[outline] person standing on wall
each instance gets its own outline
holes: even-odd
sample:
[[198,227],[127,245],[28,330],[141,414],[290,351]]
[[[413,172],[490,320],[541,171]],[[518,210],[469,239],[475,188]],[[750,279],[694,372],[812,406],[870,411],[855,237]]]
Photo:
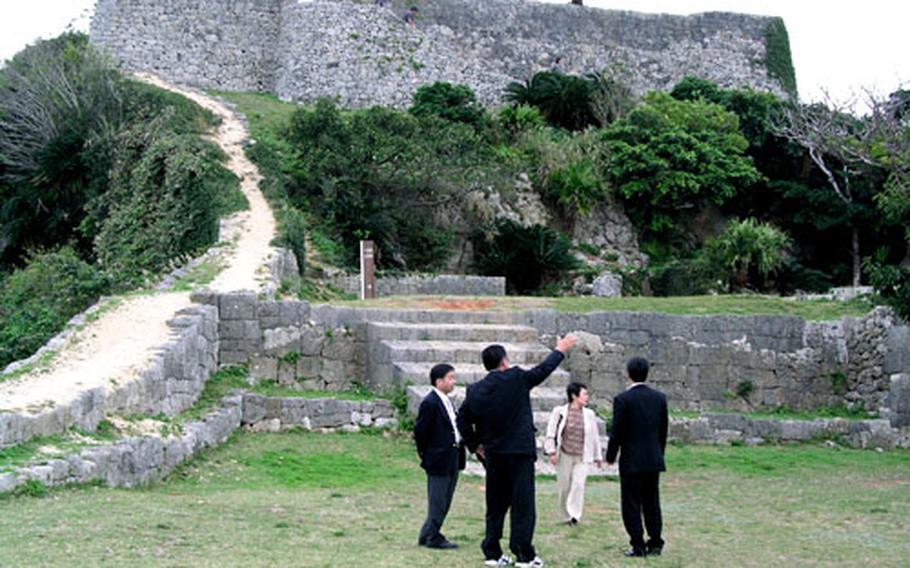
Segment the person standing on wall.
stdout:
[[486,469],[486,534],[481,546],[487,566],[505,566],[514,563],[511,557],[504,555],[500,544],[505,516],[510,509],[510,549],[517,557],[517,567],[538,567],[544,566],[532,543],[536,519],[535,487],[534,482],[536,454],[535,431],[530,400],[530,390],[540,384],[554,371],[578,341],[574,336],[557,337],[555,350],[539,365],[529,370],[510,366],[505,348],[500,345],[489,345],[482,353],[483,364],[488,372],[484,379],[468,387],[466,397],[458,415],[458,427],[469,449],[483,459]]
[[603,467],[603,452],[597,425],[597,420],[593,411],[586,407],[589,395],[586,385],[573,381],[566,388],[568,403],[553,409],[550,415],[544,442],[544,450],[550,461],[557,469],[557,483],[562,521],[569,525],[576,525],[583,514],[585,483],[591,464],[596,464],[598,468]]
[[[614,399],[612,423],[606,458],[607,463],[613,465],[619,452],[619,469],[621,488],[621,506],[624,525],[630,537],[630,547],[625,556],[641,557],[661,554],[664,544],[662,537],[662,518],[659,495],[659,473],[666,470],[664,457],[668,431],[668,410],[666,397],[663,393],[644,384],[650,371],[647,359],[635,357],[628,361],[626,375],[629,382],[628,388]],[[643,537],[642,513],[649,538],[646,543]]]
[[465,467],[465,451],[461,436],[456,427],[456,414],[449,395],[454,389],[456,380],[454,367],[447,364],[437,364],[430,371],[431,392],[421,402],[414,428],[414,436],[421,465],[427,475],[428,512],[419,534],[418,545],[436,549],[457,549],[457,544],[448,541],[440,531],[451,504],[460,471]]

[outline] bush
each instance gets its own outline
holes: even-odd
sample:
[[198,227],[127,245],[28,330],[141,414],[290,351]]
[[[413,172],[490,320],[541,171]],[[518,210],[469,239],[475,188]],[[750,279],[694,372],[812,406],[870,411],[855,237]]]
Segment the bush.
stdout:
[[605,197],[605,184],[598,172],[593,160],[589,158],[582,158],[550,173],[547,180],[547,188],[549,193],[561,204],[582,214],[589,212],[593,206]]
[[380,254],[376,266],[381,269],[425,270],[441,266],[448,259],[449,211],[461,206],[460,201],[481,178],[488,184],[496,168],[489,148],[470,126],[431,117],[418,118],[408,113],[379,107],[343,113],[333,103],[323,100],[313,109],[299,109],[292,117],[288,139],[298,153],[291,167],[292,184],[287,187],[291,204],[314,213],[312,217],[320,219],[325,233],[344,245],[347,265],[356,266],[359,239],[370,238],[376,242]]
[[546,124],[546,121],[537,108],[533,106],[520,104],[520,105],[502,107],[498,113],[497,118],[500,124],[509,134],[513,138],[521,133],[537,130]]
[[413,103],[408,111],[415,116],[435,116],[446,120],[468,124],[478,128],[485,122],[485,111],[476,101],[475,93],[466,85],[455,85],[445,82],[437,82],[430,85],[426,85],[418,88],[413,97]]
[[606,172],[612,185],[625,199],[627,211],[638,226],[654,234],[667,234],[673,229],[682,211],[696,210],[706,203],[723,204],[740,190],[759,180],[760,176],[744,153],[749,144],[739,131],[738,117],[715,104],[699,101],[678,101],[663,93],[654,92],[645,97],[642,104],[625,117],[603,130],[607,158]]
[[736,291],[748,287],[759,289],[763,287],[765,278],[779,269],[783,263],[784,252],[790,245],[790,239],[785,233],[770,224],[760,223],[751,218],[742,221],[734,220],[729,223],[721,235],[709,241],[706,246],[706,252],[712,266],[728,284],[730,291]]
[[0,285],[0,368],[11,362],[28,356],[42,346],[65,325],[68,320],[88,307],[109,290],[110,282],[106,275],[80,259],[71,248],[63,248],[58,251],[40,254],[32,258],[25,268],[15,271]]
[[655,296],[694,296],[707,294],[716,288],[717,284],[716,272],[712,270],[707,260],[703,256],[690,259],[679,259],[649,268],[651,290]]
[[175,135],[160,130],[161,122],[154,123],[127,130],[120,139],[111,177],[111,186],[98,208],[100,231],[95,241],[96,253],[100,263],[120,282],[131,284],[141,282],[147,272],[157,272],[167,267],[173,259],[196,252],[218,239],[218,215],[212,204],[217,202],[226,173],[219,162],[224,158],[223,153],[211,143],[192,135]]
[[511,220],[498,220],[493,235],[477,234],[474,238],[477,268],[483,274],[490,275],[505,276],[510,293],[519,294],[532,293],[540,289],[542,285],[560,278],[564,272],[578,267],[578,261],[570,252],[571,245],[565,237],[551,229],[540,225],[525,227]]
[[299,274],[304,275],[306,257],[306,237],[308,224],[303,213],[288,204],[284,207],[277,211],[278,235],[274,241],[274,245],[290,249],[296,257]]
[[592,86],[591,82],[581,77],[549,71],[537,72],[530,80],[523,82],[511,82],[506,86],[504,99],[518,105],[527,105],[536,107],[551,125],[574,131],[583,129],[598,122],[591,108]]
[[893,308],[904,321],[910,322],[910,268],[885,263],[885,251],[881,250],[875,256],[864,259],[863,268],[869,275],[870,283],[885,302]]

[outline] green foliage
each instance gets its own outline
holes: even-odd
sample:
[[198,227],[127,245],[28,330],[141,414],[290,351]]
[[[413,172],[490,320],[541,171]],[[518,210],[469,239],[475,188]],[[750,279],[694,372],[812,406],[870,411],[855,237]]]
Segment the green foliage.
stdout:
[[655,296],[695,296],[707,294],[717,287],[717,275],[704,256],[697,256],[693,258],[680,258],[649,267],[650,283],[652,291]]
[[528,105],[538,108],[549,124],[570,130],[582,130],[588,126],[596,124],[597,120],[592,111],[591,106],[592,87],[591,82],[581,77],[550,71],[537,72],[531,79],[523,83],[515,82],[510,83],[506,86],[504,99],[517,105]]
[[547,227],[539,225],[524,227],[512,220],[498,220],[493,235],[475,235],[476,264],[481,274],[505,276],[508,288],[511,293],[524,294],[536,291],[543,285],[556,280],[566,272],[578,268],[578,261],[572,254],[570,244],[564,236]]
[[413,103],[408,111],[415,116],[435,116],[446,120],[468,124],[478,128],[482,126],[486,117],[483,107],[477,103],[475,94],[471,88],[462,84],[455,85],[445,82],[437,82],[430,85],[425,85],[418,88],[413,97]]
[[217,240],[218,216],[212,205],[216,201],[225,179],[235,177],[219,166],[224,154],[211,143],[192,135],[177,135],[161,130],[160,123],[152,123],[128,130],[120,137],[111,177],[111,186],[98,205],[100,231],[95,241],[99,262],[121,282],[139,283],[149,271],[156,272],[165,268],[172,259],[195,252]]
[[757,222],[753,218],[740,221],[734,220],[729,223],[721,235],[709,241],[706,247],[707,256],[713,266],[728,284],[731,290],[736,291],[749,286],[760,289],[763,283],[761,279],[777,271],[783,263],[784,253],[792,243],[787,235],[772,225]]
[[246,389],[250,386],[247,381],[249,374],[248,367],[238,365],[224,367],[209,377],[202,391],[193,406],[180,414],[182,420],[197,420],[202,418],[217,407],[223,398],[235,389]]
[[18,496],[35,497],[41,498],[47,496],[49,492],[48,487],[40,481],[35,479],[29,479],[14,489],[14,495]]
[[529,105],[520,104],[518,105],[502,107],[497,114],[497,118],[500,125],[513,137],[521,133],[533,131],[541,128],[546,124],[546,120],[537,108]]
[[785,91],[793,97],[797,98],[797,87],[795,71],[793,66],[787,29],[782,18],[776,17],[768,24],[765,30],[766,48],[765,65],[769,76],[778,80]]
[[738,117],[715,104],[702,101],[678,101],[666,94],[654,92],[646,96],[641,104],[625,118],[604,129],[603,136],[606,147],[607,162],[606,170],[613,186],[625,198],[628,211],[638,226],[657,234],[667,234],[679,217],[679,211],[709,203],[722,204],[761,178],[750,160],[743,155],[748,143],[739,131]]
[[486,146],[470,126],[429,117],[418,118],[408,113],[376,107],[343,114],[333,103],[323,100],[313,109],[299,109],[292,117],[288,138],[298,154],[292,165],[293,186],[288,188],[291,202],[302,209],[312,210],[314,218],[322,219],[325,231],[344,244],[346,264],[355,265],[359,239],[368,238],[377,242],[380,255],[377,264],[379,268],[434,270],[444,265],[450,253],[451,233],[447,224],[446,208],[455,207],[481,174],[488,180],[494,168]]
[[290,204],[276,211],[276,216],[278,223],[278,235],[273,243],[277,246],[285,247],[291,250],[296,257],[299,274],[304,275],[306,259],[306,240],[308,224],[304,214]]
[[736,387],[736,395],[744,399],[748,399],[754,391],[755,389],[754,383],[749,380],[743,380],[738,383]]
[[108,277],[80,259],[72,249],[64,248],[57,251],[40,254],[31,259],[25,268],[16,271],[0,285],[0,368],[13,361],[29,356],[60,330],[69,319],[95,302],[100,296],[108,291],[110,284]]
[[[19,264],[27,250],[59,246],[69,241],[84,216],[84,206],[91,198],[104,190],[105,175],[109,164],[108,146],[111,133],[125,120],[121,77],[102,55],[89,45],[86,35],[67,33],[51,40],[39,41],[14,56],[0,71],[0,181],[0,213],[2,260]],[[85,243],[76,243],[78,248],[86,248]]]
[[605,191],[604,182],[600,176],[592,159],[581,159],[562,168],[550,172],[547,182],[547,188],[559,203],[583,214],[589,212],[594,205],[604,198]]
[[878,250],[876,255],[863,259],[863,268],[868,274],[870,283],[885,302],[893,308],[904,321],[910,322],[910,268],[887,263],[885,250]]

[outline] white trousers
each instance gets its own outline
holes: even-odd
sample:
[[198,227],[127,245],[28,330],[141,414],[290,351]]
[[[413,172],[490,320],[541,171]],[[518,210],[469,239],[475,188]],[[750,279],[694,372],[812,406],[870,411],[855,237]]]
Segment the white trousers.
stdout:
[[582,456],[566,454],[560,451],[558,457],[556,468],[557,474],[557,482],[561,513],[564,521],[568,522],[572,519],[580,520],[582,516],[584,503],[584,493],[588,467],[582,460]]

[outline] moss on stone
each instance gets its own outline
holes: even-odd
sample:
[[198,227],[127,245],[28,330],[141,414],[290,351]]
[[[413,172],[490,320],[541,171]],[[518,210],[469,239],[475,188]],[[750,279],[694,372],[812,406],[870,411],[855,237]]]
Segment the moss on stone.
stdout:
[[765,65],[769,76],[779,81],[783,89],[793,97],[797,97],[797,87],[795,71],[793,66],[787,29],[782,18],[778,17],[772,19],[765,29],[766,47]]

